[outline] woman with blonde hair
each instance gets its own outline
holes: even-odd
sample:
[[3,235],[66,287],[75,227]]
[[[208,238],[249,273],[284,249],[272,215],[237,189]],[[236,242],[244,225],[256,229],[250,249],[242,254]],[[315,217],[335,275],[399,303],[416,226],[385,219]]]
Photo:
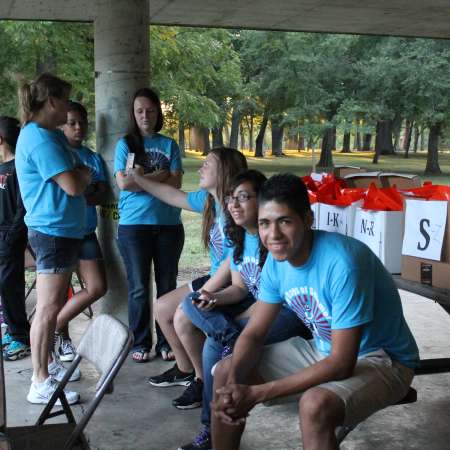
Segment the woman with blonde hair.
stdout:
[[[32,382],[27,398],[30,403],[47,403],[65,373],[65,369],[60,362],[48,354],[53,346],[55,328],[58,314],[64,306],[70,277],[77,264],[79,247],[84,234],[86,204],[83,194],[91,179],[90,170],[82,164],[75,152],[71,150],[66,138],[58,128],[66,122],[71,84],[51,74],[43,73],[33,82],[23,84],[19,90],[21,117],[23,126],[17,143],[16,154],[16,165],[19,184],[26,212],[25,222],[28,227],[28,240],[36,256],[37,284],[37,298],[36,311],[30,332],[33,370]],[[69,403],[76,403],[80,397],[76,392],[66,391],[66,396]],[[76,379],[80,373],[74,373]]]

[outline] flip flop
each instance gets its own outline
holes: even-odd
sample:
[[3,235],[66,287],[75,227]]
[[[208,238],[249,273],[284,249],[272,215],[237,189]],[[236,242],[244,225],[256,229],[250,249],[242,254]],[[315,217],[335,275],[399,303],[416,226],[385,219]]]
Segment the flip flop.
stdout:
[[175,359],[175,357],[171,349],[162,349],[160,352],[161,358],[165,361],[174,361]]
[[143,349],[139,349],[132,352],[132,360],[137,363],[146,363],[150,361],[150,352],[147,350]]

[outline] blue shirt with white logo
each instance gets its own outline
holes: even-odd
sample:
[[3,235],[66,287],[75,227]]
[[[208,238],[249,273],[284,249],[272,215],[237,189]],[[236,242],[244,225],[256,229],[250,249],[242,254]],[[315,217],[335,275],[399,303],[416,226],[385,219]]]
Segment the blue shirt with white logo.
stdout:
[[251,234],[247,232],[245,234],[244,246],[242,255],[242,259],[237,265],[235,262],[233,256],[233,249],[230,250],[230,267],[231,271],[239,272],[250,294],[252,294],[254,298],[258,298],[261,274],[261,269],[259,265],[260,250],[259,243],[259,236]]
[[[103,160],[99,154],[94,152],[87,147],[83,146],[73,149],[78,155],[83,164],[90,168],[91,174],[91,185],[101,182],[105,182],[106,178],[104,164]],[[85,235],[95,232],[97,225],[97,213],[95,205],[87,205],[86,216],[86,222]]]
[[[180,209],[169,205],[163,202],[147,192],[134,192],[122,190],[119,197],[119,205],[118,205],[120,217],[119,222],[120,225],[138,225],[142,224],[157,225],[175,225],[181,223],[180,214]],[[134,162],[144,167],[144,173],[150,173],[157,170],[167,170],[173,172],[180,172],[182,169],[181,158],[179,148],[174,140],[159,134],[149,137],[144,137],[144,142],[145,156],[139,160]],[[114,165],[114,175],[119,171],[125,172],[127,159],[129,150],[124,137],[117,141]]]
[[[214,205],[215,209],[215,220],[209,232],[209,238],[210,244],[209,248],[211,264],[210,273],[212,275],[216,272],[221,263],[226,259],[229,253],[229,248],[227,245],[227,240],[224,232],[225,220],[223,212],[221,211],[221,207],[215,201]],[[203,213],[209,193],[205,190],[200,190],[198,191],[188,193],[187,198],[188,203],[192,210],[199,213]]]
[[26,210],[25,221],[28,227],[45,234],[64,237],[81,239],[84,235],[86,203],[83,195],[73,196],[68,195],[52,178],[57,175],[71,170],[81,165],[81,161],[71,149],[62,131],[41,128],[35,122],[30,122],[21,130],[16,149],[16,168],[23,201]]
[[409,367],[416,367],[419,358],[417,345],[405,320],[398,291],[392,278],[380,261],[366,245],[355,239],[335,233],[330,233],[323,231],[314,231],[312,251],[306,263],[296,268],[286,261],[277,261],[269,254],[261,275],[260,300],[269,303],[280,303],[284,301],[312,331],[318,349],[328,356],[331,352],[331,335],[333,330],[362,326],[362,334],[359,355],[382,349],[393,359]]

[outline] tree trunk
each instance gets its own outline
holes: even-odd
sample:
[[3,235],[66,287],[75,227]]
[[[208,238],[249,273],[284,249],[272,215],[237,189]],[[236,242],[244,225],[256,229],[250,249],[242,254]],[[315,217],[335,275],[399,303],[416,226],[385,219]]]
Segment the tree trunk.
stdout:
[[394,154],[394,149],[392,139],[392,120],[384,120],[382,121],[378,121],[377,124],[376,132],[375,151],[380,155],[390,155]]
[[349,153],[351,152],[350,147],[350,143],[351,137],[350,132],[345,132],[343,138],[343,147],[341,152],[344,153]]
[[298,151],[305,150],[305,140],[304,136],[299,134],[298,139]]
[[371,146],[372,134],[370,133],[365,133],[363,137],[362,151],[371,151]]
[[411,142],[413,126],[413,122],[407,120],[405,126],[405,130],[404,139],[403,143],[404,157],[407,158],[409,157],[409,153]]
[[423,126],[421,127],[420,138],[420,151],[424,151],[425,143],[425,127]]
[[323,137],[321,149],[321,153],[319,161],[317,165],[319,167],[333,167],[332,151],[334,147],[336,132],[336,127],[331,127],[325,130]]
[[358,131],[356,131],[355,134],[353,148],[354,150],[361,151],[361,133]]
[[402,118],[397,114],[394,118],[393,122],[392,123],[392,133],[394,137],[393,148],[393,152],[395,153],[399,148],[400,133],[401,133]]
[[254,125],[254,118],[252,113],[250,116],[249,136],[249,151],[253,151],[253,147],[254,147],[253,143]]
[[268,122],[268,114],[267,110],[265,110],[263,116],[263,117],[258,135],[256,139],[255,157],[263,157],[263,145],[264,137],[266,129]]
[[233,109],[233,111],[231,119],[231,129],[230,136],[229,147],[236,149],[238,148],[238,143],[239,127],[241,119],[241,116],[237,109]]
[[212,133],[213,147],[224,147],[223,134],[223,126],[219,126],[219,127],[212,128]]
[[202,134],[202,144],[203,146],[202,151],[202,155],[207,155],[210,151],[211,147],[210,146],[210,130],[207,128],[203,128],[202,126],[201,130]]
[[239,127],[239,133],[241,137],[241,151],[244,150],[245,146],[245,140],[244,125],[241,123]]
[[412,125],[411,121],[407,120],[405,122],[405,127],[403,139],[403,144],[402,149],[404,152],[408,152],[411,140],[411,132],[412,130],[411,125]]
[[179,121],[178,126],[178,143],[181,155],[184,159],[185,155],[185,146],[184,123],[181,121]]
[[438,160],[439,140],[441,129],[441,123],[435,123],[437,124],[430,125],[429,128],[428,151],[426,168],[424,174],[427,175],[438,175],[442,173],[439,164]]
[[414,153],[417,153],[419,137],[420,133],[419,128],[419,126],[415,125],[414,128],[414,140],[413,149]]
[[283,156],[283,145],[284,127],[280,123],[280,118],[271,118],[272,136],[272,155],[278,157]]

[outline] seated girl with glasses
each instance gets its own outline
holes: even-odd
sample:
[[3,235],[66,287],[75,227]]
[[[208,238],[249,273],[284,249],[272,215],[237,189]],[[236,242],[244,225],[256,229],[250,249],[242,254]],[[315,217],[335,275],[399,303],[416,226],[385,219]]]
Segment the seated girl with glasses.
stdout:
[[[254,170],[248,170],[237,175],[233,180],[230,187],[230,193],[225,199],[226,207],[226,219],[225,232],[231,246],[230,259],[231,285],[219,291],[211,292],[208,288],[214,284],[214,276],[198,291],[191,293],[183,300],[182,307],[177,310],[174,321],[175,329],[182,343],[188,352],[199,352],[197,341],[193,339],[195,328],[202,330],[207,336],[203,349],[203,375],[204,385],[194,381],[179,398],[173,401],[173,405],[180,409],[186,409],[186,405],[192,405],[192,398],[203,396],[203,407],[201,420],[204,427],[192,443],[180,447],[181,450],[211,450],[210,427],[210,402],[212,398],[213,379],[211,373],[214,364],[231,352],[234,343],[250,317],[251,309],[258,295],[260,275],[267,251],[260,243],[257,224],[258,206],[257,198],[258,193],[266,178],[262,173]],[[288,309],[284,308],[273,326],[266,342],[271,343],[282,341],[299,334],[310,335],[305,326]]]

